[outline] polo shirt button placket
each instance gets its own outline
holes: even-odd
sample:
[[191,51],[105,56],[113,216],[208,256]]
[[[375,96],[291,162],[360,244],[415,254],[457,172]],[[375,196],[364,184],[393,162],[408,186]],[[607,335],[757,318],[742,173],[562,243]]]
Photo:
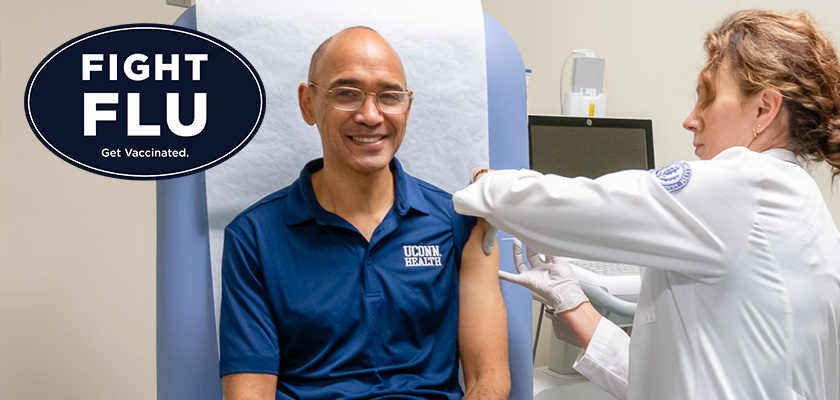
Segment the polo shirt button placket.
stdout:
[[381,299],[382,294],[378,284],[376,282],[375,276],[372,264],[373,264],[371,256],[367,255],[363,266],[364,270],[364,277],[365,291],[366,297],[370,300],[376,301]]

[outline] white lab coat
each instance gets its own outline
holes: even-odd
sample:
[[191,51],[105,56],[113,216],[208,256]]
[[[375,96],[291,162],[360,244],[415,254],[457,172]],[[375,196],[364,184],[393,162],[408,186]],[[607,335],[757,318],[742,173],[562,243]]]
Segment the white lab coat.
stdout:
[[496,171],[454,195],[455,209],[460,213],[484,217],[493,225],[517,237],[538,252],[587,259],[636,264],[644,267],[632,340],[603,318],[586,352],[579,359],[575,368],[618,398],[679,400],[840,399],[840,236],[815,182],[799,165],[791,152],[777,148],[760,154],[738,146],[724,151],[712,160],[683,163],[682,187],[646,171],[626,171],[607,175],[595,180],[544,175],[533,171]]

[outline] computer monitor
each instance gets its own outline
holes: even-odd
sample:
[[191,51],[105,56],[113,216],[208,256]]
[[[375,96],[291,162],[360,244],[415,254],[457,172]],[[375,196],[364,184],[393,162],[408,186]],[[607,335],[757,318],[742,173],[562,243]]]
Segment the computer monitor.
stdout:
[[530,115],[529,120],[529,140],[530,168],[545,174],[555,174],[570,177],[582,176],[594,179],[606,174],[627,169],[642,169],[647,170],[655,168],[653,149],[652,121],[648,119],[639,119]]
[[[594,179],[609,173],[630,169],[654,169],[652,121],[643,119],[625,119],[593,117],[549,116],[531,115],[529,119],[529,138],[530,168],[545,174],[555,174],[570,177],[582,176]],[[570,265],[595,308],[619,326],[632,326],[632,316],[619,315],[616,311],[637,300],[641,283],[638,267],[631,273],[607,273],[590,267],[604,264],[570,259]],[[546,317],[552,320],[554,333],[550,338],[550,350],[548,370],[552,372],[551,376],[574,374],[573,364],[579,352],[578,348],[563,341],[571,338],[568,327],[550,313]],[[612,264],[619,267],[624,264]],[[542,375],[535,374],[535,379]]]

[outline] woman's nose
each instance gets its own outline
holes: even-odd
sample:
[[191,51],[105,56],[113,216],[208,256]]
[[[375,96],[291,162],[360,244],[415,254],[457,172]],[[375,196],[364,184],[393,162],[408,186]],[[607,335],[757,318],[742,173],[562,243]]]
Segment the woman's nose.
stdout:
[[697,115],[697,110],[696,105],[687,117],[683,122],[684,129],[695,132],[699,129],[699,121]]

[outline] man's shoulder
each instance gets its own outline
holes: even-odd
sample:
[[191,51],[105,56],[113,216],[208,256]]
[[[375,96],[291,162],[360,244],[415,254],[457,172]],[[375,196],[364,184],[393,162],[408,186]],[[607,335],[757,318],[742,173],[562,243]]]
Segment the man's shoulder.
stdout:
[[241,229],[247,226],[252,226],[260,223],[264,221],[276,220],[276,218],[282,218],[285,213],[285,205],[295,183],[276,191],[262,198],[238,214],[227,226],[228,229]]
[[415,181],[420,192],[425,199],[429,207],[430,212],[440,218],[444,218],[458,230],[462,230],[468,233],[475,223],[475,218],[470,216],[465,216],[455,212],[452,198],[452,194],[430,183],[418,178],[410,177]]
[[405,175],[416,183],[422,195],[428,200],[436,204],[452,206],[452,194],[428,182],[410,175],[406,173]]

